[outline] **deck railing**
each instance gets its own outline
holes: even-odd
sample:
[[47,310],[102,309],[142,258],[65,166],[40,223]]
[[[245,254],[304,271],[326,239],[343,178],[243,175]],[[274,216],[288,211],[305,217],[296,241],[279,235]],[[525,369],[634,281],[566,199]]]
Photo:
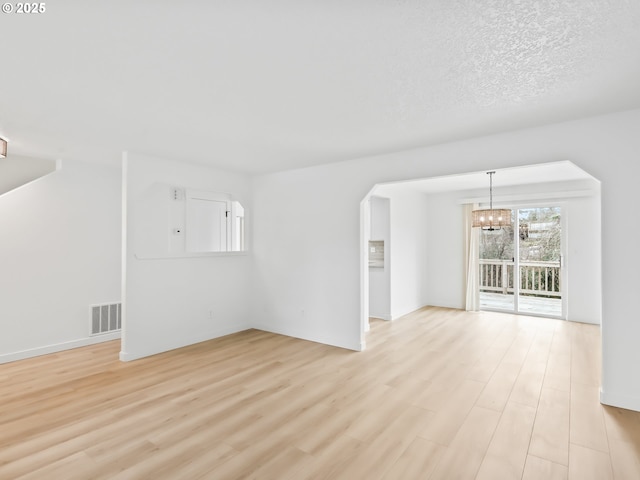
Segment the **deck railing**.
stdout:
[[[551,297],[561,297],[560,286],[560,263],[544,261],[520,261],[519,265],[520,269],[520,294],[525,295]],[[480,292],[495,292],[505,294],[514,293],[514,262],[505,260],[493,260],[479,259],[480,269]]]

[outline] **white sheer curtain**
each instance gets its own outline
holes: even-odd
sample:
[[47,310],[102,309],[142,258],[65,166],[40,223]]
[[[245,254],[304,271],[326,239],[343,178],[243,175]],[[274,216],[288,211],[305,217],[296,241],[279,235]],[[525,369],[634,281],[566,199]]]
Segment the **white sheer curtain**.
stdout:
[[472,228],[472,211],[478,206],[473,204],[464,204],[464,216],[465,254],[466,278],[466,302],[465,307],[467,311],[479,311],[479,235],[478,228]]

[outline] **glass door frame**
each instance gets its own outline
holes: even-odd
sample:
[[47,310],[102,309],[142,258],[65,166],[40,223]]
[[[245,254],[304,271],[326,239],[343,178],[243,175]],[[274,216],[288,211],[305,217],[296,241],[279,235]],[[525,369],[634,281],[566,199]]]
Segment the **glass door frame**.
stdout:
[[[566,320],[568,303],[567,296],[567,270],[566,253],[568,240],[567,237],[567,220],[565,202],[557,201],[559,202],[534,202],[520,203],[512,205],[507,205],[503,208],[509,208],[514,212],[513,237],[513,309],[485,308],[481,308],[481,310],[503,312],[529,316],[533,316]],[[554,315],[525,311],[521,311],[519,307],[519,302],[521,286],[520,265],[520,238],[519,233],[520,227],[519,210],[539,208],[552,208],[555,207],[560,208],[560,219],[561,237],[560,242],[559,277],[561,297],[561,315]]]

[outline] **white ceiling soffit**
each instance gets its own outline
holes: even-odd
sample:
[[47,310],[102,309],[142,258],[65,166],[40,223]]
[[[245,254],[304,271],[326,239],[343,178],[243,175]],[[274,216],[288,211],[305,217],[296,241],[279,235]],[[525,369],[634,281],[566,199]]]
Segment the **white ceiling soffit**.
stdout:
[[[569,161],[562,161],[517,167],[496,170],[493,180],[493,186],[497,189],[504,187],[523,185],[542,184],[591,180],[594,184],[599,183],[592,176]],[[377,185],[371,194],[378,196],[389,196],[396,192],[410,190],[430,194],[458,191],[486,190],[488,193],[489,185],[489,178],[486,171],[455,175],[451,175]]]
[[11,153],[48,158],[65,158],[118,163],[123,150],[205,163],[232,170],[258,173],[344,160],[640,106],[640,2],[626,0],[501,1],[496,0],[294,1],[125,1],[93,2],[70,0],[46,3],[46,12],[39,14],[3,14],[0,18],[3,47],[3,64],[0,79],[0,134],[9,137]]

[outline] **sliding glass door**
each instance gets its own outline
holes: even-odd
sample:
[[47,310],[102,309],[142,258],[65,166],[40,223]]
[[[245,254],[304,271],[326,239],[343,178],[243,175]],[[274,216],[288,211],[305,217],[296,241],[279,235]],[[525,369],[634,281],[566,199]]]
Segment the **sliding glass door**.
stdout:
[[512,209],[512,226],[493,231],[481,230],[480,235],[480,257],[479,261],[480,279],[480,308],[484,310],[498,310],[553,317],[563,317],[562,284],[562,216],[560,206]]

